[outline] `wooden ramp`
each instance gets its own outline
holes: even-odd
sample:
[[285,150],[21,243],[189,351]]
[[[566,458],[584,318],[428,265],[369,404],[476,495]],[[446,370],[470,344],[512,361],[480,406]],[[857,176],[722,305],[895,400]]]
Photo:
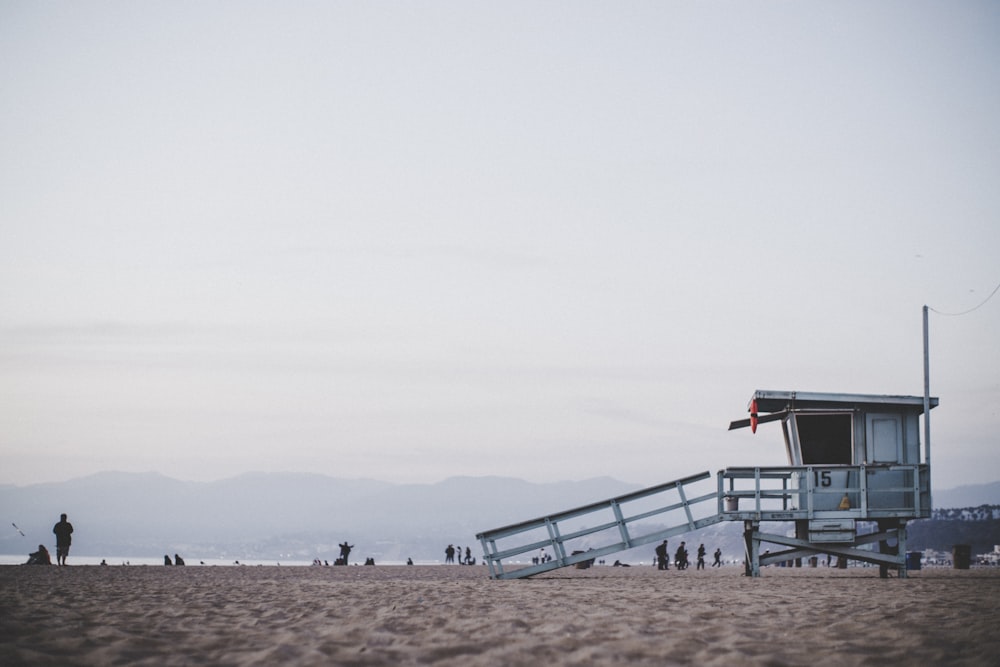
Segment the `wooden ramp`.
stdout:
[[724,521],[719,488],[708,471],[702,473],[595,503],[477,534],[492,579],[522,578],[569,566],[587,567],[595,559],[635,547],[653,543]]

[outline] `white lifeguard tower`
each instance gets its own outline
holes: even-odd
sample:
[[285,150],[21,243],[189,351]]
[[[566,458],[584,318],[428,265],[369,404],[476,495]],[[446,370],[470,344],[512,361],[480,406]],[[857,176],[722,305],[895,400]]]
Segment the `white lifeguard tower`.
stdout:
[[[717,473],[714,485],[706,472],[576,508],[478,534],[491,578],[522,578],[561,567],[586,564],[604,555],[655,542],[724,521],[743,521],[747,575],[757,577],[763,565],[793,562],[821,554],[835,555],[843,566],[850,559],[878,565],[884,578],[893,567],[901,578],[906,576],[906,522],[931,516],[929,449],[920,457],[919,418],[926,410],[938,405],[938,398],[923,397],[757,390],[747,406],[751,417],[730,423],[730,430],[780,421],[789,466],[725,468]],[[542,547],[555,556],[549,561],[522,563]],[[761,544],[774,545],[778,550],[761,552]]]
[[[938,399],[920,397],[757,390],[749,401],[750,418],[730,423],[730,430],[780,421],[789,467],[729,468],[719,473],[724,486],[723,512],[726,520],[744,520],[748,574],[758,577],[760,566],[821,554],[837,555],[842,564],[851,559],[879,565],[882,576],[887,576],[888,567],[897,567],[900,577],[906,577],[906,522],[931,516],[930,464],[921,459],[919,419],[925,408],[938,406]],[[794,538],[761,530],[762,523],[794,520]],[[766,542],[785,549],[760,555],[760,544]]]

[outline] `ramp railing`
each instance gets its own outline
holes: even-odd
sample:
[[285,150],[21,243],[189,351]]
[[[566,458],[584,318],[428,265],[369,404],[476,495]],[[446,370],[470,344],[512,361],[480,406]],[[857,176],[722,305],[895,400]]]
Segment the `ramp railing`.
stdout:
[[695,475],[557,513],[483,532],[477,535],[492,579],[522,578],[568,566],[588,567],[595,560],[604,556],[659,541],[723,521],[717,486],[708,471]]

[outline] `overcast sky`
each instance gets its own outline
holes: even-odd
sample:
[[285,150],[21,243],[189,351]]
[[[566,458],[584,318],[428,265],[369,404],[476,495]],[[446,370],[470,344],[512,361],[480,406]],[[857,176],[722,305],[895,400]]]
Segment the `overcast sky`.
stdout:
[[[26,2],[0,1],[0,484],[58,481],[103,470],[157,471],[188,481],[218,479],[249,471],[301,471],[402,482],[433,482],[455,475],[508,475],[541,482],[608,475],[649,485],[725,466],[786,463],[777,427],[727,433],[755,389],[922,395],[921,307],[957,314],[984,302],[1000,279],[1000,2]],[[934,484],[939,488],[1000,479],[1000,295],[966,316],[931,315],[931,388],[942,404],[932,413]]]

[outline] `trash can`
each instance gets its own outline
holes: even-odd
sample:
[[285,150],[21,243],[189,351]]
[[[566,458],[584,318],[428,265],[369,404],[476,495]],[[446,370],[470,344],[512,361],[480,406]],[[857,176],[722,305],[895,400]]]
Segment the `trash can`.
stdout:
[[953,569],[959,569],[966,570],[970,568],[971,556],[971,545],[965,544],[958,544],[953,546]]
[[817,556],[813,556],[809,558],[809,566],[812,568],[816,568],[818,564],[818,558]]
[[906,569],[909,571],[920,571],[921,569],[922,552],[906,552]]
[[724,508],[726,512],[734,512],[739,510],[739,498],[735,497],[725,496],[724,499]]

